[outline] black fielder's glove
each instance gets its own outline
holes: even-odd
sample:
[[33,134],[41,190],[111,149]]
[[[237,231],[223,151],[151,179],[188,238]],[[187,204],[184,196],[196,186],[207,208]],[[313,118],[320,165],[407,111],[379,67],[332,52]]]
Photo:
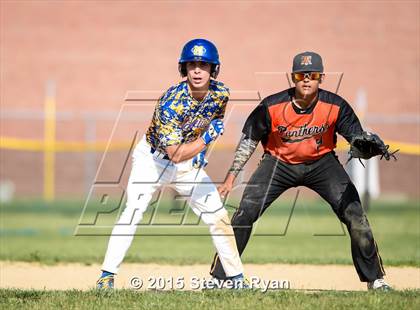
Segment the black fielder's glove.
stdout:
[[350,144],[349,157],[348,161],[350,161],[352,158],[367,159],[380,155],[381,157],[380,159],[384,158],[389,161],[392,156],[396,161],[395,153],[399,151],[399,149],[391,153],[389,151],[389,145],[385,145],[378,135],[372,133],[366,132],[362,132],[362,134],[357,135],[353,137]]

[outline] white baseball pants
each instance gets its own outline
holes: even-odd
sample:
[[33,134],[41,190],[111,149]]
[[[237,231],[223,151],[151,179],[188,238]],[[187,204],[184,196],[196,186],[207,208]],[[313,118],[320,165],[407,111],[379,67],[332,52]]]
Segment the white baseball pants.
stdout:
[[133,164],[127,188],[127,201],[126,206],[112,232],[106,253],[102,269],[116,274],[132,242],[138,225],[155,191],[162,185],[172,186],[179,194],[189,196],[189,204],[193,211],[208,225],[213,242],[227,276],[233,276],[243,273],[243,268],[237,248],[233,231],[227,212],[222,203],[216,187],[203,169],[196,169],[192,167],[192,159],[175,165],[167,160],[158,158],[150,152],[150,146],[143,136],[133,152]]

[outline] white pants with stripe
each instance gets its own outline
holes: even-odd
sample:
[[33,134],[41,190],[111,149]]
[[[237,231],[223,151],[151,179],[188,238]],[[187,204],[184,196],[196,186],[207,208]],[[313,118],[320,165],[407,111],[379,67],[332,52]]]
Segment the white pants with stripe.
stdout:
[[150,153],[150,146],[143,136],[133,152],[133,163],[127,189],[127,201],[126,206],[119,219],[112,231],[102,269],[116,274],[133,240],[138,224],[141,220],[155,191],[162,185],[172,186],[178,193],[189,197],[189,204],[196,215],[200,217],[208,225],[213,242],[227,276],[234,276],[243,272],[243,268],[237,248],[234,235],[227,212],[222,203],[216,187],[203,169],[196,169],[192,167],[192,160],[174,164],[167,160],[158,158]]

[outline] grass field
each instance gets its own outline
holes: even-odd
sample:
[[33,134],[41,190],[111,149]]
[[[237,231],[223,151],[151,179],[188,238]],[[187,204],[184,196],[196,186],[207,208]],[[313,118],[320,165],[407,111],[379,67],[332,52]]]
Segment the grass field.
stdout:
[[[75,229],[78,224],[83,206],[82,202],[59,202],[48,206],[41,202],[21,201],[10,204],[2,204],[1,209],[1,225],[0,229],[1,243],[0,260],[23,261],[35,261],[48,264],[64,262],[100,263],[103,258],[113,222],[118,214],[102,215],[98,218],[97,225],[84,231],[94,235],[74,236]],[[324,201],[298,202],[292,214],[292,202],[285,202],[272,206],[260,220],[243,257],[244,262],[251,263],[351,264],[350,245],[348,235]],[[191,225],[198,220],[192,212],[188,213],[185,222],[190,225],[178,225],[183,212],[169,212],[170,204],[165,204],[154,216],[154,223],[160,225],[140,225],[125,262],[146,262],[179,264],[210,263],[214,250],[205,225]],[[402,266],[420,266],[420,222],[418,201],[403,203],[374,203],[369,211],[368,216],[385,265]],[[152,207],[144,216],[143,224],[149,223],[152,214]],[[87,219],[95,217],[94,208],[90,208],[86,214]],[[106,227],[98,229],[99,225]]]
[[[80,309],[142,308],[147,309],[275,309],[282,308],[305,309],[416,309],[420,308],[419,290],[387,292],[299,291],[291,290],[262,292],[258,291],[234,292],[225,290],[201,292],[182,291],[164,292],[121,290],[110,292],[68,290],[63,291],[0,289],[0,309],[24,308],[37,309],[75,308]],[[74,235],[84,205],[80,202],[60,202],[49,205],[35,201],[21,201],[1,206],[0,249],[0,260],[39,262],[43,264],[52,264],[64,262],[79,262],[89,264],[102,262],[111,229],[117,213],[99,215],[96,225],[83,227],[84,236]],[[293,210],[291,202],[285,202],[272,206],[259,221],[242,260],[247,263],[258,263],[351,264],[349,239],[346,232],[327,205],[321,201],[299,201]],[[195,215],[188,213],[185,218],[186,225],[178,225],[183,215],[182,206],[174,204],[178,211],[170,212],[171,204],[165,204],[154,214],[152,208],[146,213],[125,262],[134,262],[182,264],[210,263],[214,250],[205,225],[199,224]],[[420,223],[418,202],[396,203],[377,203],[373,204],[368,214],[385,266],[420,266]],[[95,206],[88,210],[82,222],[90,222],[102,206]],[[156,225],[148,225],[151,221]]]
[[15,308],[42,309],[55,309],[59,308],[66,309],[104,309],[117,308],[124,309],[128,308],[147,309],[180,309],[184,308],[193,309],[276,309],[284,308],[299,309],[381,309],[420,309],[420,302],[417,291],[408,291],[385,293],[359,292],[309,292],[283,291],[262,293],[256,292],[211,291],[205,292],[150,292],[146,293],[129,290],[121,290],[110,293],[94,291],[32,291],[10,290],[0,290],[0,308],[4,309]]

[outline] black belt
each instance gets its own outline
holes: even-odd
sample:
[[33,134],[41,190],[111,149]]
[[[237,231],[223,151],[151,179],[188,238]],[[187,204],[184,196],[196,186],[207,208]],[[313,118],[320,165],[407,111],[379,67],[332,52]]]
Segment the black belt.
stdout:
[[167,154],[164,153],[157,150],[152,147],[151,147],[150,151],[152,155],[156,155],[157,158],[161,159],[170,160]]

